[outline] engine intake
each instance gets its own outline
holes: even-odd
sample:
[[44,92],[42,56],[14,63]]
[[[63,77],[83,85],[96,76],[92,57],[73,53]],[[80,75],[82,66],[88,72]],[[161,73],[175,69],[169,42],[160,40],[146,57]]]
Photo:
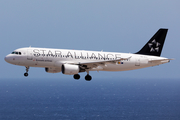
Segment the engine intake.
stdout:
[[78,65],[64,64],[62,66],[62,73],[67,75],[71,75],[78,74],[80,70],[79,66]]

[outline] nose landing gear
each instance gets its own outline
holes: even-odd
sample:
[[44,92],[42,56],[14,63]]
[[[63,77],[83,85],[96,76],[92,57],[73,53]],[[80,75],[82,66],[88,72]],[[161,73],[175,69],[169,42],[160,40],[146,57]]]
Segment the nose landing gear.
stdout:
[[24,76],[27,77],[28,75],[29,67],[30,66],[26,67],[26,73],[24,73]]

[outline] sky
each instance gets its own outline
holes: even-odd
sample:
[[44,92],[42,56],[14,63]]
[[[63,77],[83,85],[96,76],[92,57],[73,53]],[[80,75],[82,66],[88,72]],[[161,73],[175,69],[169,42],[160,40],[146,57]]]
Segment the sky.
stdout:
[[[167,28],[169,29],[161,56],[176,59],[169,63],[158,66],[136,70],[119,72],[90,72],[90,75],[92,75],[93,79],[100,78],[107,78],[111,79],[115,78],[120,79],[132,78],[143,79],[160,79],[165,78],[169,79],[174,78],[180,78],[179,70],[180,72],[180,57],[179,53],[180,49],[179,45],[180,43],[180,23],[180,17],[179,13],[180,9],[180,1],[176,0],[153,0],[149,1],[139,0],[134,1],[120,0],[78,0],[74,1],[70,0],[15,0],[0,0],[0,57],[1,55],[0,64],[1,67],[0,72],[0,78],[24,78],[25,67],[12,65],[4,61],[4,57],[15,49],[23,47],[30,47],[28,46],[37,47],[49,48],[70,49],[85,50],[119,52],[130,53],[134,53],[140,50],[145,44],[155,33],[160,28]],[[45,72],[44,68],[30,68],[28,79],[33,78],[46,78],[59,79],[72,78],[72,76],[66,75],[59,73],[54,74]],[[82,80],[87,73],[80,73]]]

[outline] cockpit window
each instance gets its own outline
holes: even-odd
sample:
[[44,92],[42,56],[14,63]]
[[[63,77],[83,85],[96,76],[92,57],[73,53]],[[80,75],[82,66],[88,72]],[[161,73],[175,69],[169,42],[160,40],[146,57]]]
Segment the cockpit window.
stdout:
[[14,51],[10,54],[14,54],[21,55],[21,52],[18,52]]
[[12,52],[12,54],[16,54],[16,52]]

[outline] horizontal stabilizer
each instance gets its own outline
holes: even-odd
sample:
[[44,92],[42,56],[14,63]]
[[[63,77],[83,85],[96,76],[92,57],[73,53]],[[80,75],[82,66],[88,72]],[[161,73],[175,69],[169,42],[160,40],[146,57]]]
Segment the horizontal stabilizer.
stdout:
[[175,60],[173,59],[162,59],[160,60],[149,60],[149,62],[154,63],[160,63],[158,62],[165,63],[170,62],[170,60]]

